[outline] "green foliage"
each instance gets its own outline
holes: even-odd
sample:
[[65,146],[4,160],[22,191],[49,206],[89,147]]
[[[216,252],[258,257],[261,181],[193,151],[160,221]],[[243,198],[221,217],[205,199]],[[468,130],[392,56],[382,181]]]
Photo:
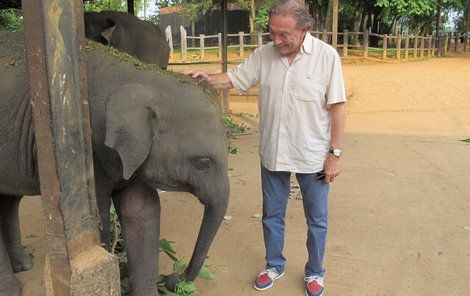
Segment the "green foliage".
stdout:
[[2,9],[4,10],[0,10],[0,31],[7,31],[22,30],[23,28],[23,22],[22,13],[20,9]]
[[260,5],[256,13],[255,20],[254,19],[255,25],[258,31],[262,31],[266,30],[267,26],[268,26],[269,14],[270,7],[275,3],[275,0],[264,0],[258,5]]
[[228,138],[233,138],[234,135],[240,133],[246,132],[248,129],[247,125],[244,123],[240,124],[235,121],[230,113],[228,113],[224,115],[224,124],[226,129],[226,133]]
[[[93,11],[98,12],[106,10],[120,11],[127,12],[127,0],[95,0],[89,1],[84,2],[84,11]],[[143,0],[134,0],[134,10],[136,14],[144,8]]]
[[[247,125],[244,123],[240,124],[235,121],[230,113],[226,113],[223,118],[227,136],[229,138],[234,138],[234,135],[237,134],[242,133],[247,131],[248,129]],[[237,154],[238,152],[238,148],[231,145],[230,141],[228,147],[228,152],[231,154]]]
[[196,288],[193,282],[184,280],[181,280],[180,282],[176,284],[175,289],[175,291],[176,295],[181,296],[187,296],[192,294],[196,289]]

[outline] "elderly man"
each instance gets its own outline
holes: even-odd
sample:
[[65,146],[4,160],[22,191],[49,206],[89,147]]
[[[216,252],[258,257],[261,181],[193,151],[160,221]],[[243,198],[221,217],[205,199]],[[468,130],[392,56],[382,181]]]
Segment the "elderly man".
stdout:
[[306,296],[321,296],[324,291],[323,277],[325,272],[323,265],[327,232],[327,204],[329,185],[339,174],[342,141],[345,123],[345,90],[339,55],[332,47],[313,37],[309,33],[313,20],[303,5],[293,0],[282,0],[276,2],[270,10],[269,22],[270,42],[257,49],[241,64],[228,73],[209,75],[200,71],[187,71],[186,74],[201,78],[217,89],[235,88],[239,93],[244,93],[258,83],[260,90],[259,106],[260,114],[260,148],[262,188],[263,196],[263,216],[262,220],[266,254],[266,268],[257,276],[253,287],[258,290],[265,290],[271,287],[274,281],[283,275],[286,261],[283,255],[286,206],[288,199],[291,173],[296,173],[303,198],[303,205],[308,228],[307,237],[308,260],[305,267]]

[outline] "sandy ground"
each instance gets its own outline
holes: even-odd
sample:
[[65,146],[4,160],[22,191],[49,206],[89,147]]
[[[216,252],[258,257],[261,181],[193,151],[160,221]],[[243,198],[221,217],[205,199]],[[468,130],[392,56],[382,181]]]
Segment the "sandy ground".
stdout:
[[[344,71],[348,92],[348,116],[341,175],[332,185],[329,204],[330,224],[326,258],[326,295],[470,295],[470,144],[458,140],[470,138],[470,55],[461,55],[409,63],[344,64]],[[196,280],[199,295],[304,295],[303,269],[306,258],[306,228],[301,201],[298,196],[293,196],[288,205],[285,253],[288,260],[285,276],[269,291],[259,292],[252,289],[253,279],[264,266],[264,249],[260,219],[252,216],[261,213],[261,199],[258,148],[259,135],[256,117],[239,117],[251,127],[247,133],[231,141],[238,149],[240,154],[230,155],[231,197],[228,213],[233,219],[222,224],[207,261],[208,268],[218,277],[213,281]],[[162,205],[162,237],[172,240],[179,257],[189,261],[203,209],[189,193],[161,193]],[[33,270],[18,274],[24,286],[24,294],[30,296],[45,295],[42,278],[43,264],[47,246],[43,228],[39,198],[26,198],[21,206],[23,242],[35,257]],[[257,113],[257,104],[253,98],[232,97],[230,109],[234,112]],[[170,273],[170,261],[162,256],[161,272]]]

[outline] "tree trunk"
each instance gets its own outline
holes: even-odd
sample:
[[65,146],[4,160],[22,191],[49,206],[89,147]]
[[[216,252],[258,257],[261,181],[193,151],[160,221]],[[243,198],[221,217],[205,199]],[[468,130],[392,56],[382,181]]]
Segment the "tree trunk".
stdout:
[[438,6],[436,20],[436,26],[435,30],[436,32],[436,36],[439,36],[440,32],[441,21],[442,5],[441,1],[438,1]]
[[[333,0],[329,0],[328,3],[326,14],[324,30],[329,31],[331,31],[332,25],[333,7]],[[324,41],[327,42],[328,40],[329,39],[324,37],[321,39],[327,39],[322,41]],[[329,35],[324,35],[327,36]]]
[[252,44],[256,44],[257,36],[255,36],[255,21],[256,13],[255,0],[250,0],[250,13],[249,18],[250,34],[252,34],[250,38],[250,43]]

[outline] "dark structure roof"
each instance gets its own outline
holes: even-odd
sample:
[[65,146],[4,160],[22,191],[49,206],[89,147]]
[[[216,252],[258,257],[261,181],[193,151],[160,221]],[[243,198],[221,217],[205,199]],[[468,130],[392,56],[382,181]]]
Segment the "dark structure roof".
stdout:
[[21,1],[19,0],[0,0],[0,9],[13,8],[21,8]]

